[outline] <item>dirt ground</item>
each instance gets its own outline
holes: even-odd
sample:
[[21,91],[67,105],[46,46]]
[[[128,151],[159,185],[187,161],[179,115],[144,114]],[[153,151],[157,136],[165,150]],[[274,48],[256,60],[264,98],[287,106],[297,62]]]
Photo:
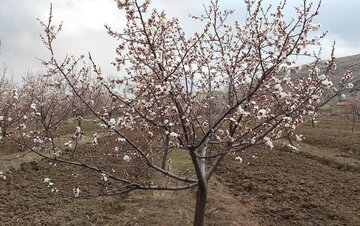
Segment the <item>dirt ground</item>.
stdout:
[[[104,182],[99,174],[84,169],[80,167],[54,162],[44,159],[21,163],[18,169],[12,168],[6,172],[7,179],[4,181],[0,180],[0,225],[170,225],[191,225],[194,209],[195,189],[177,193],[169,192],[142,192],[136,191],[125,195],[105,197],[96,197],[97,193],[103,188]],[[229,190],[214,177],[209,194],[206,217],[208,225],[258,225],[256,219],[238,202],[234,202],[234,197]],[[111,149],[113,139],[105,139],[100,142],[101,151],[89,144],[84,144],[77,154],[91,157],[87,160],[99,165],[105,162],[107,168],[114,169],[117,173],[125,167],[129,176],[145,178],[142,171],[131,165],[124,165],[122,158],[126,148],[121,149],[118,154],[114,155]],[[79,198],[75,198],[72,189],[78,187],[82,190]],[[116,182],[109,180],[106,186],[111,188],[117,186]],[[54,184],[50,186],[43,181],[48,177]],[[91,198],[85,198],[82,194],[96,194]],[[16,152],[11,155],[18,155],[23,152]],[[59,192],[51,192],[56,188]],[[240,216],[242,222],[237,222]],[[3,159],[9,155],[2,155]],[[16,161],[22,161],[21,157]]]
[[[360,225],[360,174],[356,172],[346,171],[341,171],[332,167],[322,164],[316,160],[305,157],[299,153],[286,152],[277,150],[270,150],[265,149],[246,152],[241,157],[245,160],[242,164],[231,159],[229,164],[223,165],[220,169],[218,173],[221,177],[221,181],[229,187],[235,196],[240,197],[242,204],[251,207],[256,215],[262,220],[263,225]],[[256,151],[256,160],[253,156]]]
[[360,161],[360,121],[358,118],[355,122],[354,131],[351,130],[352,126],[352,122],[351,118],[347,120],[346,116],[329,116],[319,118],[319,123],[313,128],[310,123],[304,125],[298,129],[297,133],[305,136],[304,143],[311,145],[311,146],[331,151],[337,151],[339,156],[344,157],[355,159]]
[[273,150],[259,147],[248,150],[239,155],[243,158],[243,163],[236,162],[232,156],[228,156],[230,163],[222,166],[218,173],[222,182],[229,186],[233,194],[241,199],[242,204],[252,208],[255,215],[262,219],[262,224],[269,225],[360,225],[360,164],[358,160],[360,155],[360,121],[357,122],[354,132],[351,132],[350,126],[340,117],[321,118],[318,125],[314,128],[309,124],[305,125],[296,132],[305,136],[304,145],[300,145],[300,152],[285,151],[287,149]]
[[[206,217],[207,225],[348,225],[360,225],[360,172],[358,162],[360,146],[360,127],[352,133],[342,119],[332,117],[324,119],[314,130],[310,125],[303,126],[298,132],[306,136],[304,146],[313,148],[309,151],[292,152],[284,150],[269,150],[258,146],[239,155],[244,159],[242,163],[234,160],[235,156],[228,156],[227,165],[223,164],[211,182]],[[0,225],[191,225],[194,207],[195,189],[179,193],[163,192],[134,192],[127,195],[90,198],[74,198],[72,188],[79,187],[85,193],[95,193],[103,188],[104,184],[99,173],[89,172],[78,167],[36,159],[20,164],[17,170],[13,167],[6,171],[7,180],[0,180]],[[118,156],[110,155],[106,151],[100,152],[90,145],[84,145],[80,150],[79,154],[98,157],[89,160],[96,162],[109,161],[108,167],[119,171],[125,148],[120,150]],[[9,143],[0,147],[0,164],[4,163],[10,155],[20,156],[25,153],[17,145]],[[49,177],[54,184],[50,186],[42,181]],[[100,145],[104,151],[108,148],[106,142]],[[142,171],[133,171],[134,175],[141,175]],[[352,163],[352,167],[338,167]],[[115,182],[109,182],[108,186],[116,186]],[[50,192],[56,187],[60,192]],[[334,164],[334,161],[340,161],[342,165]]]

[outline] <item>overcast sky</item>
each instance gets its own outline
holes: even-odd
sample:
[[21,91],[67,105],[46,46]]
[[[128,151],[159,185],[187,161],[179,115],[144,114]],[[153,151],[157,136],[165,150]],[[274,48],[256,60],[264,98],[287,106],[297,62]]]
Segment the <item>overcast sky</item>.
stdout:
[[[46,20],[48,14],[50,2],[53,2],[53,6],[55,21],[64,21],[63,30],[55,43],[58,57],[62,56],[66,53],[77,55],[84,54],[90,51],[99,65],[107,73],[115,73],[115,69],[110,64],[115,56],[114,52],[117,42],[107,35],[103,25],[107,24],[120,31],[125,21],[122,13],[117,9],[114,0],[0,0],[0,39],[2,43],[0,50],[0,62],[8,65],[8,72],[18,80],[28,69],[35,72],[42,71],[42,66],[36,58],[46,59],[48,55],[46,50],[42,44],[39,36],[41,28],[36,18]],[[332,42],[336,40],[336,57],[360,54],[360,0],[323,0],[321,13],[316,22],[322,24],[322,30],[328,30],[329,34],[323,42],[324,54],[329,54]],[[154,7],[166,10],[168,15],[179,18],[188,34],[198,29],[188,18],[188,13],[199,14],[202,9],[202,5],[207,3],[211,0],[151,0]],[[220,4],[225,8],[234,9],[240,14],[239,18],[243,19],[244,15],[240,13],[240,0],[220,0]],[[299,4],[301,0],[290,0],[291,4]],[[292,10],[290,6],[286,11],[291,18]],[[280,0],[266,0],[270,3],[276,3]]]

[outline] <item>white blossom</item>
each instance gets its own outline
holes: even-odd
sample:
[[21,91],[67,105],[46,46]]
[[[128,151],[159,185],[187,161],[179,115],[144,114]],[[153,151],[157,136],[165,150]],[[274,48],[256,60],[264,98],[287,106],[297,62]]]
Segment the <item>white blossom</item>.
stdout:
[[100,128],[105,129],[108,127],[106,124],[100,123],[99,124]]
[[121,142],[125,142],[127,140],[124,138],[117,138],[117,141]]
[[113,94],[117,96],[121,96],[122,95],[122,91],[120,89],[116,88],[115,88],[111,90]]
[[252,80],[252,77],[250,75],[246,75],[242,83],[245,84],[251,84]]
[[285,98],[289,96],[289,94],[286,94],[288,93],[281,91],[283,92],[279,92],[279,94],[278,94],[280,99],[281,99]]
[[99,135],[96,133],[94,133],[92,134],[93,138],[92,143],[93,145],[97,145],[98,143],[98,139]]
[[75,132],[76,135],[80,135],[81,134],[81,130],[80,126],[77,126]]
[[77,187],[75,188],[73,188],[73,193],[76,198],[80,196],[81,190]]
[[117,124],[115,119],[113,118],[112,118],[108,121],[108,125],[112,128],[114,128]]
[[311,97],[313,100],[317,100],[321,98],[319,97],[321,96],[315,94],[311,95]]
[[348,83],[347,86],[348,89],[351,89],[355,86],[351,83]]
[[47,183],[52,179],[48,178],[44,178],[43,181],[45,183]]
[[19,99],[19,96],[16,90],[13,90],[14,94],[13,93],[13,98],[17,100]]
[[37,108],[36,109],[36,104],[34,103],[33,102],[30,106],[30,108],[34,110],[35,112]]
[[296,151],[300,150],[298,148],[290,144],[286,145],[292,150]]
[[72,141],[67,141],[69,142],[65,142],[64,145],[65,147],[70,148],[72,147]]
[[300,142],[301,141],[303,140],[303,135],[295,135],[296,141]]
[[324,74],[322,74],[317,77],[321,80],[325,80],[326,79],[326,75]]
[[275,87],[274,88],[275,90],[280,92],[284,90],[283,89],[281,85],[282,84],[277,84],[273,86]]
[[121,4],[126,4],[127,2],[127,0],[119,0],[117,1]]
[[265,146],[266,144],[269,148],[270,146],[270,149],[274,148],[274,146],[271,139],[269,137],[265,137],[263,138],[265,142]]
[[322,85],[323,85],[328,88],[332,87],[333,86],[333,82],[327,79],[323,81],[322,80]]
[[178,134],[174,132],[170,132],[169,135],[173,137],[179,137],[179,134]]
[[261,109],[259,110],[258,111],[258,118],[263,118],[267,116],[267,111],[265,109]]
[[33,141],[34,143],[43,144],[44,141],[41,139],[39,138],[41,137],[37,137],[33,139]]
[[44,177],[43,182],[47,184],[48,186],[49,187],[55,184],[50,180],[52,179],[49,178],[45,178]]
[[283,118],[284,121],[291,122],[293,119],[291,117],[285,116]]
[[312,23],[308,23],[307,26],[307,28],[313,31],[316,31],[320,29],[321,25],[319,24]]
[[102,176],[102,180],[105,182],[107,182],[108,178],[106,174],[104,173],[102,173],[101,176]]
[[254,137],[252,138],[250,143],[253,144],[257,143],[256,142],[256,138]]
[[128,162],[132,159],[127,155],[124,155],[123,158],[123,160]]
[[246,111],[240,106],[238,108],[238,113],[241,115],[247,116],[251,114],[250,113]]
[[7,179],[6,175],[4,175],[4,174],[1,170],[0,172],[0,179],[5,180]]
[[240,156],[236,156],[238,157],[235,157],[235,160],[240,162],[241,164],[243,161],[243,160]]
[[68,91],[64,91],[66,92],[64,93],[66,97],[72,97],[73,95],[73,93],[67,90]]

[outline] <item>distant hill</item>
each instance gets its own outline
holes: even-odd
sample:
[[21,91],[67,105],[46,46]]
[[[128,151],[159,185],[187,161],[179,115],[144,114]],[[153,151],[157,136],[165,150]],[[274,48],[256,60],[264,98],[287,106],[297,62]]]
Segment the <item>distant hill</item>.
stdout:
[[[336,58],[335,63],[336,61],[337,67],[337,68],[333,75],[332,80],[336,86],[340,80],[341,80],[346,70],[352,70],[353,74],[353,75],[352,79],[348,82],[354,83],[354,87],[353,88],[346,91],[347,94],[360,96],[360,54],[356,55],[346,57]],[[297,75],[298,77],[298,75],[302,76],[307,74],[308,67],[304,66],[302,68]]]
[[336,60],[337,66],[336,75],[338,75],[341,79],[341,77],[347,69],[348,70],[352,70],[353,72],[353,77],[350,82],[354,83],[354,87],[348,91],[351,93],[358,92],[360,92],[360,54],[357,54],[359,55],[355,55],[346,57],[337,58]]

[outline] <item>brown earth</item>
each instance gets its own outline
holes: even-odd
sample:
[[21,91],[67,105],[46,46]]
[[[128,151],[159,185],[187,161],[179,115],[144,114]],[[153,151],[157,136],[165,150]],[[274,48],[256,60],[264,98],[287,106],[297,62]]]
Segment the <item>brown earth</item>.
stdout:
[[263,219],[263,225],[360,225],[360,174],[355,172],[347,171],[341,171],[321,163],[315,160],[307,158],[298,153],[294,153],[275,150],[270,151],[265,149],[257,151],[256,159],[252,158],[253,152],[245,152],[242,156],[244,160],[242,164],[231,159],[228,164],[222,166],[218,172],[222,182],[229,186],[234,195],[239,197],[243,205],[252,207],[255,215]]
[[16,153],[20,155],[21,153],[21,152],[25,151],[21,146],[14,141],[10,140],[6,140],[6,143],[4,139],[1,141],[0,142],[0,156],[4,156]]
[[234,160],[235,156],[228,156],[229,163],[221,165],[218,174],[222,182],[228,186],[234,195],[240,198],[242,204],[251,208],[253,214],[263,219],[262,224],[269,225],[345,225],[353,226],[360,225],[360,165],[358,160],[360,155],[360,121],[357,121],[354,133],[343,117],[326,117],[320,119],[320,123],[314,128],[309,124],[305,125],[296,132],[305,135],[304,144],[300,144],[300,152],[288,151],[284,148],[271,150],[259,147],[249,149],[239,155],[243,158],[243,164]]
[[[211,181],[206,217],[207,225],[360,225],[360,176],[357,163],[359,153],[358,130],[353,133],[340,118],[324,118],[314,130],[309,124],[301,128],[298,132],[306,136],[305,144],[313,149],[296,152],[270,150],[260,147],[255,147],[240,154],[243,159],[242,163],[234,160],[235,156],[228,156],[228,162],[220,167],[218,174]],[[6,172],[7,180],[0,180],[0,225],[191,225],[194,208],[195,189],[177,193],[165,192],[134,192],[127,195],[89,198],[73,198],[72,189],[78,186],[84,194],[94,194],[103,188],[104,184],[99,174],[74,166],[37,159],[20,165],[19,169],[11,168]],[[84,144],[77,154],[89,156],[88,161],[99,164],[106,161],[108,170],[114,168],[117,172],[121,171],[123,164],[122,158],[126,148],[120,149],[118,155],[110,155],[112,144],[105,142],[100,145],[101,151],[90,145]],[[0,159],[5,161],[9,154],[16,155],[24,153],[16,144],[6,144],[9,146],[0,146]],[[55,185],[49,186],[42,181],[48,176]],[[133,176],[143,176],[143,171],[131,170]],[[340,161],[344,166],[351,163],[354,167],[340,167],[333,162]],[[114,181],[109,181],[107,187],[117,186]],[[60,192],[50,192],[55,186]],[[177,156],[178,160],[185,161],[182,156]],[[73,126],[69,124],[69,129],[73,130]],[[127,170],[131,169],[131,165],[127,165]]]
[[352,127],[353,123],[351,118],[347,120],[346,116],[330,116],[319,118],[319,123],[313,128],[310,123],[304,125],[296,131],[299,134],[303,134],[305,137],[304,143],[308,144],[314,147],[323,148],[328,148],[329,151],[338,151],[338,155],[344,157],[348,157],[356,160],[360,160],[360,120],[356,120],[354,125],[354,129],[352,132]]
[[[0,225],[170,225],[191,225],[194,211],[195,189],[177,193],[169,192],[142,192],[136,191],[126,195],[102,197],[95,197],[104,186],[111,188],[118,184],[110,179],[105,186],[100,174],[79,167],[43,159],[41,160],[22,163],[18,169],[12,168],[6,172],[7,181],[0,180]],[[256,219],[238,202],[234,203],[234,199],[227,187],[222,185],[214,176],[209,194],[206,218],[208,225],[259,225]],[[88,156],[87,161],[100,165],[106,161],[106,168],[119,172],[125,167],[131,177],[146,178],[142,170],[133,166],[142,163],[124,164],[122,159],[125,148],[119,150],[118,154],[114,155],[111,149],[113,140],[104,138],[97,148],[85,143],[77,152],[77,156]],[[82,193],[78,199],[73,196],[72,188],[80,187]],[[54,184],[50,186],[43,181],[49,177]],[[87,198],[88,193],[95,196],[91,198]],[[51,192],[56,187],[60,192]]]

